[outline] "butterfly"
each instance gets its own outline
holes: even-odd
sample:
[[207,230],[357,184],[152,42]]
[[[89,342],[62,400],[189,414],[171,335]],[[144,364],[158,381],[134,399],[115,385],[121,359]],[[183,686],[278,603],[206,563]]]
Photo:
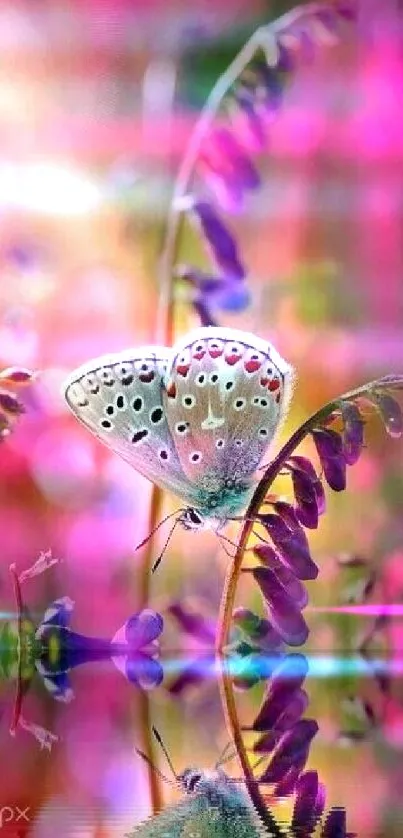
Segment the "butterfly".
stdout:
[[176,778],[188,798],[175,805],[169,807],[161,813],[134,827],[128,838],[260,838],[271,835],[269,829],[265,827],[255,811],[244,788],[238,783],[228,777],[222,769],[210,772],[189,768]]
[[135,469],[161,488],[171,491],[187,504],[179,519],[186,529],[199,529],[216,521],[218,526],[246,509],[256,482],[255,472],[287,411],[292,393],[293,371],[270,343],[250,333],[228,328],[203,327],[191,331],[171,347],[145,346],[98,358],[76,369],[64,383],[64,395],[75,416],[106,445],[130,463]]

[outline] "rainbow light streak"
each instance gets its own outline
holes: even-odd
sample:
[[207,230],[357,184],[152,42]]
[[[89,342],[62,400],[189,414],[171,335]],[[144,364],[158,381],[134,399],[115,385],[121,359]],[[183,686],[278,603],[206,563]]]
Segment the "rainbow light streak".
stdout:
[[[305,655],[295,652],[295,677],[300,676],[300,664],[302,656],[308,665],[309,671],[306,677],[317,678],[328,678],[344,676],[362,676],[371,677],[382,674],[395,675],[403,675],[403,657],[384,658],[376,657],[368,659],[358,654],[344,656],[321,653]],[[161,660],[165,676],[180,676],[189,664],[194,666],[194,658],[172,657]],[[200,674],[206,680],[216,678],[221,668],[220,661],[212,660],[200,662]],[[226,659],[225,669],[227,673],[232,677],[240,676],[245,677],[247,672],[244,659],[238,660],[234,659]],[[276,669],[279,663],[279,657],[259,655],[262,668],[265,672]],[[257,667],[251,665],[251,675],[256,671]]]
[[403,603],[397,603],[395,604],[377,604],[349,605],[328,607],[308,606],[306,609],[307,613],[309,611],[317,613],[333,613],[348,614],[364,616],[372,616],[403,617]]

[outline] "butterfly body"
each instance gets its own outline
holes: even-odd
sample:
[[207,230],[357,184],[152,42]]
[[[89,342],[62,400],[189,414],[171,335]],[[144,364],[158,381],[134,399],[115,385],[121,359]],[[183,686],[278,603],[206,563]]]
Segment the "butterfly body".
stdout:
[[177,805],[170,806],[160,814],[135,827],[128,838],[258,838],[270,834],[258,817],[243,786],[230,778],[221,770],[210,772],[193,769],[188,769],[177,778],[185,794],[185,799]]
[[271,344],[247,332],[216,327],[204,327],[189,333],[172,347],[147,346],[96,359],[73,372],[65,384],[65,397],[76,417],[105,444],[129,462],[134,468],[160,487],[172,491],[188,505],[181,522],[189,529],[197,529],[212,519],[221,523],[243,511],[252,495],[255,483],[255,471],[287,410],[292,390],[292,369],[279,355]]

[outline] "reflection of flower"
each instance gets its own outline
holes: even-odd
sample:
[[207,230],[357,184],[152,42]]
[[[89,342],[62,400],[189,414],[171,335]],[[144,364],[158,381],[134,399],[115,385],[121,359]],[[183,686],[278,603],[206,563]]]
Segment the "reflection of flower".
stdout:
[[46,610],[43,618],[36,628],[22,600],[21,585],[29,579],[34,578],[57,562],[49,551],[41,554],[32,567],[18,575],[14,564],[10,568],[13,580],[18,614],[17,626],[5,623],[0,636],[0,671],[8,678],[12,676],[17,678],[17,690],[13,718],[10,731],[14,735],[17,725],[32,733],[43,747],[50,749],[51,745],[57,738],[48,731],[24,718],[21,711],[23,698],[28,689],[35,670],[40,674],[46,688],[56,700],[66,703],[70,702],[74,696],[68,673],[71,669],[86,663],[111,660],[128,681],[143,689],[150,689],[160,684],[163,678],[163,670],[157,658],[159,651],[158,639],[163,629],[163,617],[148,608],[132,615],[115,634],[111,640],[88,637],[73,631],[70,626],[74,603],[68,596],[55,600]]
[[73,697],[67,672],[77,666],[87,663],[110,659],[128,680],[144,689],[150,689],[156,686],[162,681],[163,675],[162,667],[155,657],[158,652],[157,639],[163,630],[163,622],[161,616],[150,609],[134,614],[128,619],[111,640],[86,637],[71,630],[69,625],[74,603],[67,597],[55,601],[47,610],[42,621],[38,627],[35,635],[40,647],[36,665],[44,680],[46,686],[58,700],[68,701]]

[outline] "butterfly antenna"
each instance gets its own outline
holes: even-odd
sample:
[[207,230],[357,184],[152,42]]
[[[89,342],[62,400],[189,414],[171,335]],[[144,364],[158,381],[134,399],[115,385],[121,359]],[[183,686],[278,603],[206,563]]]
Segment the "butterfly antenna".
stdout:
[[[234,759],[237,755],[237,753],[231,740],[225,746],[218,760],[215,765],[215,770],[218,770],[222,766],[228,762]],[[227,752],[231,747],[234,749],[232,753],[228,754]]]
[[178,523],[179,518],[177,518],[170,531],[163,548],[159,556],[153,565],[151,570],[152,574],[156,571],[160,564],[174,531]]
[[180,508],[171,513],[168,515],[158,523],[148,535],[140,542],[139,542],[135,548],[135,552],[136,551],[143,547],[153,536],[160,528],[164,524],[171,518],[175,516],[176,518],[184,509]]
[[143,751],[136,747],[135,750],[138,755],[143,759],[162,780],[172,786],[176,784],[163,774],[160,770],[152,761]]
[[[218,533],[219,532],[215,531],[217,537],[222,547],[226,553],[226,554],[232,558],[234,558],[234,555],[229,552],[222,543],[222,539],[223,540],[227,542],[232,545],[236,550],[238,547],[237,543],[228,538],[228,537]],[[248,548],[243,552],[253,552],[253,548]]]
[[174,767],[171,759],[167,749],[163,741],[161,736],[155,726],[153,726],[152,729],[153,734],[157,741],[167,761],[169,767],[176,781],[178,780],[178,775]]

